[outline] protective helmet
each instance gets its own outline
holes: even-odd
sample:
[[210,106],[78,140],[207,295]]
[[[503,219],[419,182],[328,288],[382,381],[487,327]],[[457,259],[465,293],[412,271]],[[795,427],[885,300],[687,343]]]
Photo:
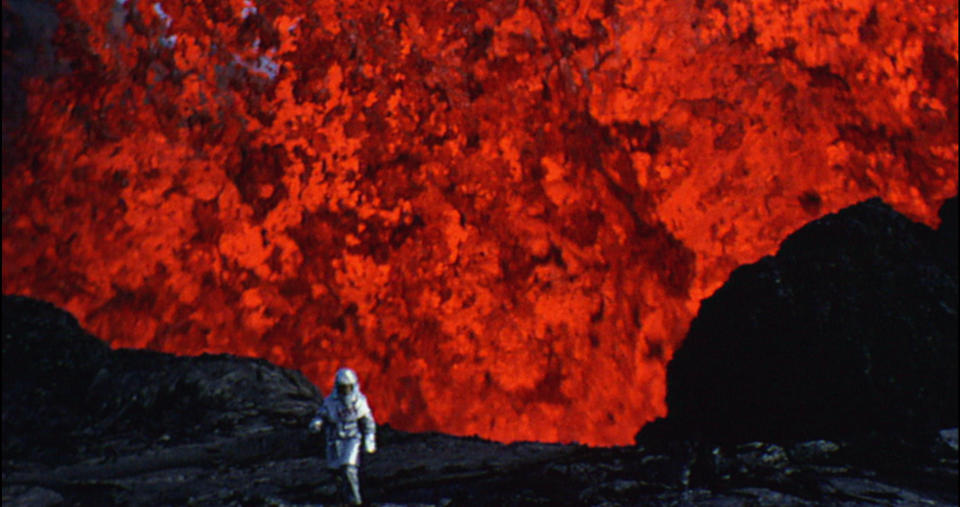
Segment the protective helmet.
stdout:
[[335,378],[334,385],[337,395],[344,399],[351,399],[356,396],[358,389],[358,379],[357,375],[352,369],[346,368],[342,368],[337,371]]

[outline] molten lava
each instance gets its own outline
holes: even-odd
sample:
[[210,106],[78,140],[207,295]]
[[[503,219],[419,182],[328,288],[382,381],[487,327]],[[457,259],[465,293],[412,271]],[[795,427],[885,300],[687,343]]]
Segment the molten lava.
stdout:
[[117,347],[150,348],[182,354],[225,353],[262,357],[303,372],[325,390],[340,364],[355,367],[378,416],[398,428],[472,434],[499,440],[578,441],[591,444],[627,444],[641,425],[665,413],[665,368],[702,300],[724,282],[732,268],[773,252],[783,237],[816,217],[876,195],[911,217],[936,226],[938,205],[957,191],[957,5],[955,1],[883,2],[877,0],[515,1],[324,2],[267,0],[62,0],[55,43],[68,69],[49,77],[26,79],[27,117],[15,134],[16,164],[3,170],[3,291],[43,297],[72,311],[86,327]]

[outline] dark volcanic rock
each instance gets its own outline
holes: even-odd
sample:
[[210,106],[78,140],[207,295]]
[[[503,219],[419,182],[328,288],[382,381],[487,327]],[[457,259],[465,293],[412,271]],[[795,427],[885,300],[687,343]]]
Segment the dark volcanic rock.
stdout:
[[878,200],[871,200],[817,220],[788,237],[776,255],[736,269],[723,287],[703,302],[686,339],[668,367],[668,418],[651,426],[637,437],[641,440],[669,435],[713,441],[741,442],[753,440],[777,441],[820,438],[844,438],[876,432],[919,438],[934,435],[939,428],[957,426],[958,373],[956,247],[956,198],[943,207],[944,224],[939,233],[903,217]]
[[938,238],[937,241],[941,250],[941,256],[948,268],[955,278],[958,276],[958,253],[960,253],[960,242],[958,236],[960,232],[960,210],[958,210],[958,198],[954,197],[946,201],[941,208],[939,214],[941,219],[941,223],[937,231]]
[[[317,390],[299,374],[260,360],[221,356],[179,357],[148,351],[112,350],[80,329],[72,317],[48,304],[24,298],[3,296],[4,365],[3,402],[3,506],[104,505],[314,505],[335,502],[334,478],[324,468],[322,442],[307,433],[306,423],[320,399]],[[583,446],[535,443],[504,444],[432,433],[410,434],[382,426],[379,432],[380,451],[365,458],[361,474],[366,499],[379,505],[731,505],[902,504],[951,505],[957,502],[956,430],[948,431],[933,447],[876,439],[863,443],[815,441],[784,445],[760,442],[714,447],[695,442],[665,441],[658,448],[630,447],[592,449]]]
[[82,330],[73,316],[48,303],[27,298],[4,296],[2,305],[3,361],[3,456],[16,456],[28,453],[38,458],[43,451],[49,452],[52,460],[73,443],[68,434],[81,425],[79,415],[86,410],[85,400],[88,387],[108,356],[108,347],[101,341]]
[[143,350],[110,350],[103,342],[82,330],[73,316],[48,303],[17,296],[3,296],[3,452],[4,458],[29,456],[32,460],[59,464],[83,447],[104,446],[103,452],[119,454],[161,438],[179,444],[215,435],[302,425],[312,414],[321,395],[314,386],[298,372],[279,368],[263,360],[237,358],[229,355],[183,357]]

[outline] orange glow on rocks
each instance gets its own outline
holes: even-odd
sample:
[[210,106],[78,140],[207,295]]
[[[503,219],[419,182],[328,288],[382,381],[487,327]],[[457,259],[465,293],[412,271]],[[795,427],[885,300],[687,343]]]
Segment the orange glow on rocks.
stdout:
[[876,195],[910,217],[936,226],[938,205],[957,191],[957,2],[886,2],[866,0],[634,2],[586,1],[332,2],[212,0],[62,1],[56,42],[71,72],[26,80],[28,117],[14,137],[19,163],[3,171],[3,292],[38,296],[63,306],[112,345],[191,354],[224,352],[259,357],[302,371],[326,391],[335,368],[347,363],[358,371],[378,417],[404,430],[433,430],[498,439],[625,444],[645,422],[665,414],[665,367],[703,299],[723,283],[733,268],[773,252],[785,236],[814,218]]

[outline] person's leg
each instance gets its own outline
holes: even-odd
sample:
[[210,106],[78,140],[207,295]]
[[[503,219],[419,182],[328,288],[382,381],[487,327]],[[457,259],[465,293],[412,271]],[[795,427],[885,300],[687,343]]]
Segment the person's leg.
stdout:
[[362,501],[359,486],[358,467],[347,465],[342,468],[344,500],[351,505],[361,505]]

